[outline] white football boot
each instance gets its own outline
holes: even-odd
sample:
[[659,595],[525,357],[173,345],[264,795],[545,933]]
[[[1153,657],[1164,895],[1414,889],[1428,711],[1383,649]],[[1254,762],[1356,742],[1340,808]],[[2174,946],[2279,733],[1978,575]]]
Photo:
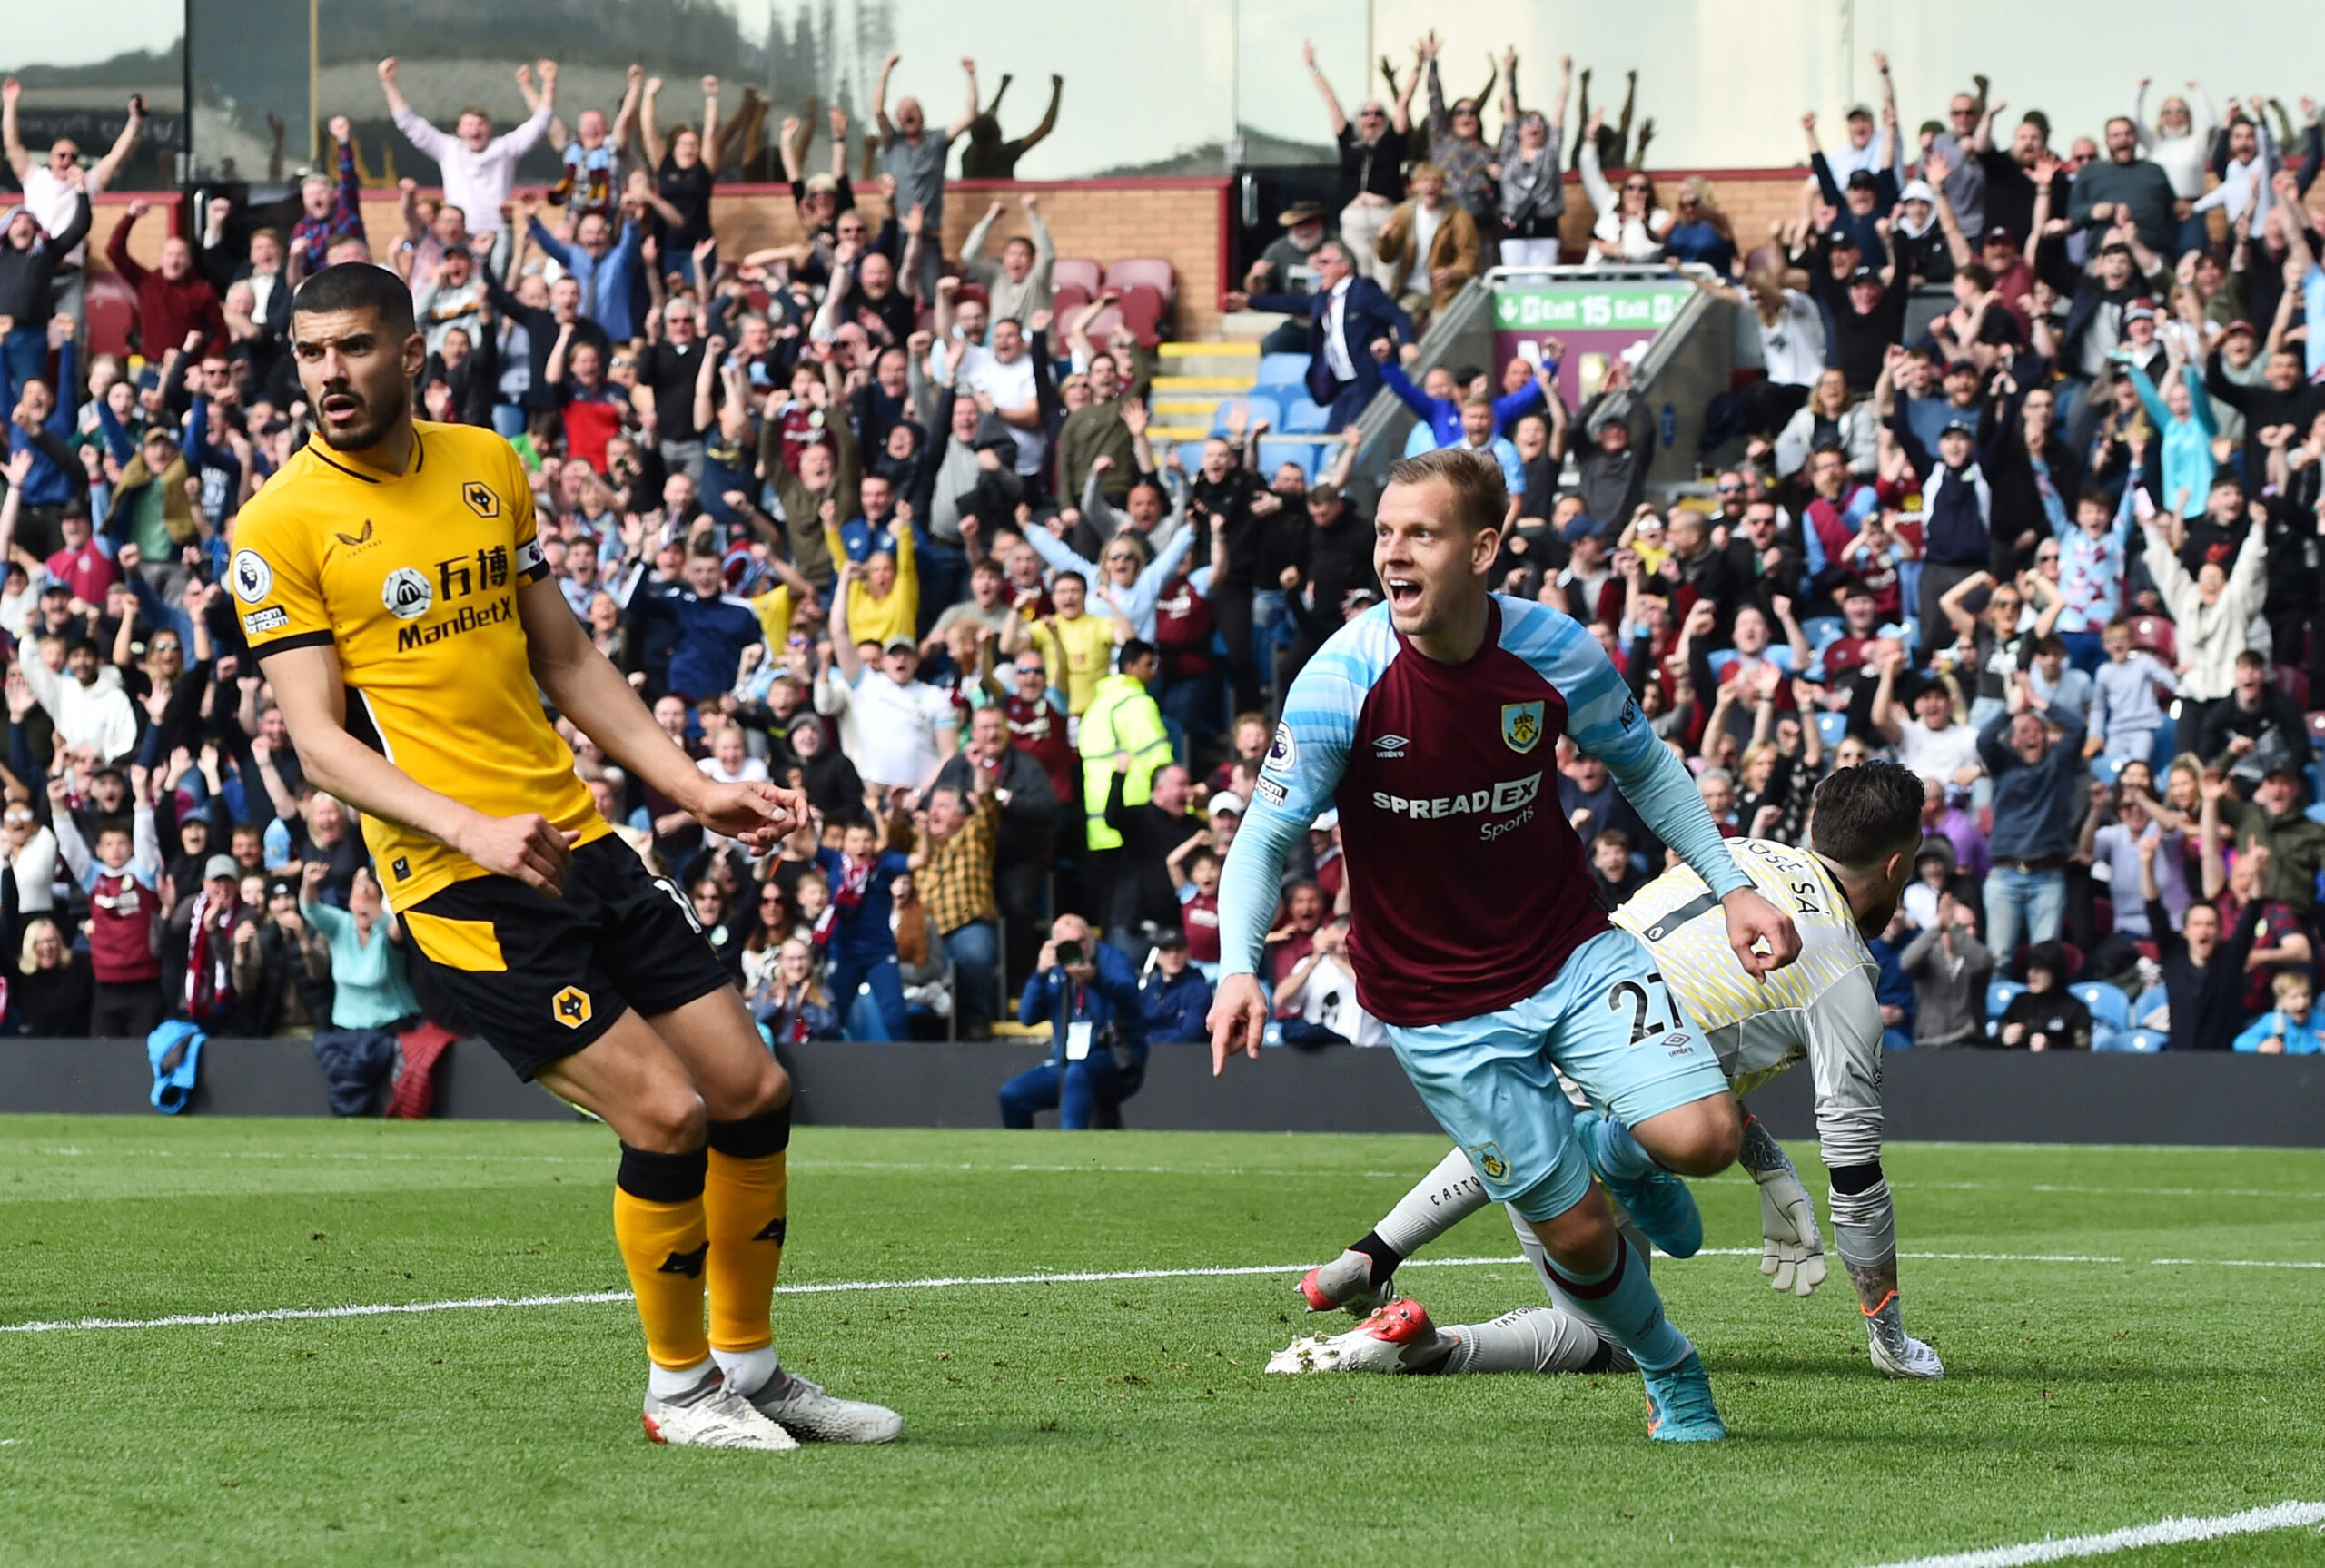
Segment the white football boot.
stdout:
[[750,1449],[782,1452],[799,1448],[798,1440],[727,1386],[722,1374],[713,1369],[692,1390],[665,1400],[648,1394],[642,1417],[646,1433],[655,1442],[667,1445]]

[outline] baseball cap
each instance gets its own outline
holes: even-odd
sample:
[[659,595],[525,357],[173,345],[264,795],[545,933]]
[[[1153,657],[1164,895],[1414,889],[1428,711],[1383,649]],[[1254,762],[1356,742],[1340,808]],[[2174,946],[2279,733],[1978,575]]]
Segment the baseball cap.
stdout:
[[1849,188],[1857,188],[1878,189],[1878,179],[1870,170],[1859,169],[1851,173],[1846,183]]
[[1853,285],[1862,283],[1879,283],[1879,274],[1868,265],[1859,265],[1851,273],[1848,281]]
[[1941,430],[1941,435],[1956,432],[1957,431],[1974,438],[1976,430],[1974,422],[1966,419],[1955,418],[1947,420]]
[[1988,227],[1983,237],[1982,243],[1987,245],[2004,243],[2015,245],[2019,242],[2016,234],[2006,226],[1998,224]]
[[1232,791],[1222,791],[1212,796],[1208,807],[1209,814],[1215,817],[1222,814],[1239,817],[1246,811],[1246,803],[1241,795]]
[[1157,938],[1154,944],[1157,949],[1183,950],[1189,945],[1187,937],[1182,931],[1175,927],[1163,929]]
[[239,880],[241,873],[238,863],[229,855],[221,853],[210,856],[205,863],[203,875],[205,880],[220,879]]
[[2142,320],[2152,321],[2156,319],[2157,313],[2154,302],[2146,297],[2141,297],[2132,301],[2123,311],[2121,320],[2127,324],[2132,321]]
[[270,900],[277,896],[296,895],[298,892],[298,884],[290,877],[280,875],[269,877],[267,883],[267,895]]
[[901,651],[917,653],[918,646],[912,638],[899,636],[890,639],[884,646],[884,652],[893,652]]
[[1562,536],[1567,543],[1573,544],[1585,537],[1597,537],[1603,533],[1605,526],[1600,520],[1587,514],[1578,514],[1564,526]]
[[2223,335],[2241,333],[2251,335],[2255,334],[2256,330],[2251,321],[2239,319],[2228,323],[2223,330]]
[[1919,201],[1934,204],[1935,192],[1926,181],[1916,179],[1906,182],[1900,193],[1901,203]]

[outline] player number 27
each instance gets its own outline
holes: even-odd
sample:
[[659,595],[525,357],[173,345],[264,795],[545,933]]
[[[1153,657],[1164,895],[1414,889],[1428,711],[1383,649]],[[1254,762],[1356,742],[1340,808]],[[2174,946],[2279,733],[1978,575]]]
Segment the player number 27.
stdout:
[[[1633,1011],[1630,1043],[1635,1045],[1652,1035],[1657,1035],[1680,1025],[1677,1012],[1660,971],[1650,971],[1647,978],[1647,985],[1628,979],[1618,982],[1610,990],[1608,1004],[1610,1010],[1620,1012],[1628,1001]],[[1657,1015],[1657,997],[1649,995],[1648,984],[1660,995],[1661,1016]]]

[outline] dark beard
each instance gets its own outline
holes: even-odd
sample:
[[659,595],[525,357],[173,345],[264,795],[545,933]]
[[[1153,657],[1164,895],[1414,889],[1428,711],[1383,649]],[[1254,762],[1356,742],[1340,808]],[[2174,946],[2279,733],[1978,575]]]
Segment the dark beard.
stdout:
[[410,413],[411,403],[408,392],[392,406],[384,408],[367,403],[365,408],[366,419],[361,423],[335,431],[329,421],[322,418],[318,409],[317,432],[332,449],[346,452],[359,452],[377,446],[399,420]]

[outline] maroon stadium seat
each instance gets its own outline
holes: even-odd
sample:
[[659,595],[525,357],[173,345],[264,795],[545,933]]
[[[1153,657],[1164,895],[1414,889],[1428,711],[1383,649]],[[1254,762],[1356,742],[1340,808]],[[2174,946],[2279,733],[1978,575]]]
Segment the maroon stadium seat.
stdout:
[[1137,336],[1142,345],[1152,348],[1162,340],[1163,321],[1168,308],[1163,297],[1152,287],[1141,283],[1125,290],[1117,308],[1123,320]]
[[1052,309],[1057,322],[1056,330],[1061,334],[1073,324],[1073,318],[1095,296],[1078,283],[1055,285],[1053,291]]
[[1107,268],[1105,281],[1106,287],[1124,291],[1142,284],[1155,290],[1166,308],[1175,298],[1175,274],[1170,261],[1159,258],[1123,258],[1112,262]]
[[87,350],[90,354],[107,353],[125,357],[130,351],[130,336],[136,324],[136,295],[122,280],[109,272],[88,274],[86,288]]
[[2176,663],[2176,636],[2172,623],[2165,617],[2153,616],[2138,616],[2131,620],[2134,646],[2152,652],[2167,666]]
[[2307,709],[2309,695],[2309,682],[2306,671],[2285,664],[2273,665],[2271,673],[2271,684],[2280,692],[2290,697],[2298,706]]
[[1054,291],[1061,292],[1069,287],[1079,289],[1085,299],[1095,297],[1103,286],[1103,275],[1099,264],[1092,260],[1081,258],[1058,258],[1053,262],[1052,281]]

